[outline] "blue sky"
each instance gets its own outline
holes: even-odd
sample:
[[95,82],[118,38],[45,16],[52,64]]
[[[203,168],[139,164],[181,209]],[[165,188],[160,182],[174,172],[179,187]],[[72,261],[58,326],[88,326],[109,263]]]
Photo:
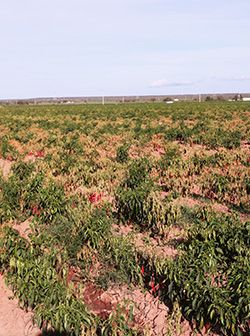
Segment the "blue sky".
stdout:
[[121,95],[226,92],[250,92],[250,0],[244,0],[95,0],[9,0],[0,2],[0,39],[1,43],[0,56],[0,98],[18,98],[56,96]]

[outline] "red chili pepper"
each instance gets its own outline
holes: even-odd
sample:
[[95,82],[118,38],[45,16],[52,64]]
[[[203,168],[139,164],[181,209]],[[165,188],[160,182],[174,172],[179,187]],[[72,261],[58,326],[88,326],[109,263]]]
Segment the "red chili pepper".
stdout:
[[211,327],[211,324],[210,323],[206,323],[204,327],[205,329],[206,334],[207,333]]
[[44,151],[38,151],[35,153],[35,157],[39,158],[44,157]]
[[41,210],[38,210],[40,209],[36,206],[34,206],[32,210],[32,214],[35,215],[39,216],[41,214]]
[[102,197],[102,194],[101,194],[94,193],[90,194],[88,198],[91,203],[96,203],[100,201]]
[[91,203],[95,203],[96,199],[96,197],[95,193],[91,194],[90,194],[88,198]]
[[157,292],[156,291],[155,283],[154,272],[151,277],[151,280],[149,284],[151,288],[151,292],[153,293]]
[[143,276],[145,274],[145,270],[144,265],[141,267],[141,272]]
[[156,291],[155,283],[152,281],[150,284],[152,294],[153,293],[157,292]]

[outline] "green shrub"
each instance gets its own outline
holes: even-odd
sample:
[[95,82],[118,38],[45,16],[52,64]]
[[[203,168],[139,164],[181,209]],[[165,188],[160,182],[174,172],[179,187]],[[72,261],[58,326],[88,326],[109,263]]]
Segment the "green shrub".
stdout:
[[18,154],[19,154],[15,148],[9,142],[7,138],[8,137],[2,137],[0,141],[0,155],[5,159],[14,160],[18,158]]
[[212,328],[219,328],[226,335],[234,335],[242,334],[244,330],[249,331],[248,321],[250,312],[249,307],[249,280],[250,268],[247,260],[249,259],[250,229],[249,222],[242,223],[224,215],[216,216],[213,214],[205,213],[205,217],[196,220],[196,224],[191,227],[187,240],[183,245],[183,253],[176,261],[171,261],[165,270],[165,275],[161,279],[165,284],[165,288],[162,292],[166,299],[177,300],[182,307],[184,315],[191,320],[196,320],[200,329],[206,324],[210,324]]
[[142,229],[150,228],[153,232],[164,233],[164,228],[170,220],[169,211],[172,211],[167,204],[163,201],[153,182],[149,175],[151,167],[147,159],[143,159],[133,161],[128,169],[128,173],[125,179],[117,189],[115,200],[116,204],[118,218],[124,222],[128,221],[138,225]]
[[116,161],[120,163],[126,163],[129,159],[129,155],[128,150],[129,152],[130,145],[125,144],[125,145],[120,146],[117,148],[116,157]]
[[[84,332],[95,329],[97,325],[97,320],[88,310],[82,301],[77,299],[71,290],[67,286],[66,276],[67,272],[63,263],[65,262],[54,245],[53,250],[44,254],[38,245],[33,240],[33,246],[30,245],[14,231],[6,227],[0,236],[0,247],[2,252],[0,259],[0,269],[4,264],[8,271],[6,275],[7,279],[7,283],[11,286],[22,307],[27,308],[33,308],[34,312],[34,319],[40,328],[44,328],[45,330],[49,327],[60,332],[65,332],[70,335],[75,336],[80,336]],[[55,267],[60,265],[62,279],[60,279]]]
[[129,167],[127,176],[123,184],[125,186],[129,188],[133,189],[140,186],[148,181],[150,182],[149,175],[151,168],[150,162],[145,158],[134,160],[133,160]]
[[139,259],[135,251],[135,247],[131,243],[127,237],[112,237],[106,241],[105,245],[102,251],[102,257],[105,263],[107,263],[117,271],[115,272],[119,272],[121,278],[126,278],[128,283],[132,282],[133,283],[140,283],[142,282],[140,266]]
[[165,153],[161,158],[158,163],[160,169],[164,170],[166,169],[175,163],[177,163],[180,159],[180,155],[179,151],[177,147],[172,146],[167,148]]
[[79,234],[80,234],[81,238],[82,238],[82,242],[87,244],[91,247],[96,249],[103,245],[104,242],[110,237],[111,233],[111,222],[106,213],[108,209],[104,208],[96,208],[88,219],[87,218],[85,224],[83,218],[83,224]]
[[59,185],[52,181],[50,181],[47,186],[43,186],[40,190],[38,194],[37,205],[38,208],[41,209],[40,220],[46,223],[47,222],[52,222],[58,215],[62,215],[64,214],[66,210],[66,206],[67,202],[63,187]]
[[30,163],[26,163],[21,161],[16,163],[15,163],[13,167],[12,166],[12,171],[14,175],[15,175],[18,180],[23,181],[27,181],[28,179],[31,175],[34,170],[34,164]]
[[183,142],[187,142],[191,137],[193,133],[192,129],[190,128],[189,128],[182,123],[179,126],[170,128],[166,130],[165,134],[165,138],[168,140],[173,141],[175,140]]
[[0,222],[16,218],[20,212],[22,212],[26,206],[25,201],[25,193],[27,192],[28,182],[31,175],[35,167],[32,164],[20,162],[17,162],[12,168],[12,175],[6,180],[0,177],[0,187],[1,191],[0,200]]

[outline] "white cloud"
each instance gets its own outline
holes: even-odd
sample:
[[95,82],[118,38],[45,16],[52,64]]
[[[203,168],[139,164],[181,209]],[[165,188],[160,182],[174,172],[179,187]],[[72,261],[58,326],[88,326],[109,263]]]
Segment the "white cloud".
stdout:
[[234,77],[226,78],[227,81],[241,81],[239,82],[243,81],[242,82],[246,81],[250,81],[250,76],[236,76],[238,77]]
[[184,81],[182,81],[170,82],[165,79],[160,79],[153,81],[150,85],[150,87],[154,88],[167,87],[178,87],[194,85],[194,84],[198,82]]
[[168,82],[164,79],[157,79],[159,80],[155,80],[149,85],[152,87],[163,87],[167,86]]

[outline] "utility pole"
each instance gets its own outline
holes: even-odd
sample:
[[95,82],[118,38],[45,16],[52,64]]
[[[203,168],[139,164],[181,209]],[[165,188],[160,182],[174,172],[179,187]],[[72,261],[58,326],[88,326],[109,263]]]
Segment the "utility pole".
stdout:
[[105,103],[105,99],[103,95],[102,97],[102,105],[106,104]]

